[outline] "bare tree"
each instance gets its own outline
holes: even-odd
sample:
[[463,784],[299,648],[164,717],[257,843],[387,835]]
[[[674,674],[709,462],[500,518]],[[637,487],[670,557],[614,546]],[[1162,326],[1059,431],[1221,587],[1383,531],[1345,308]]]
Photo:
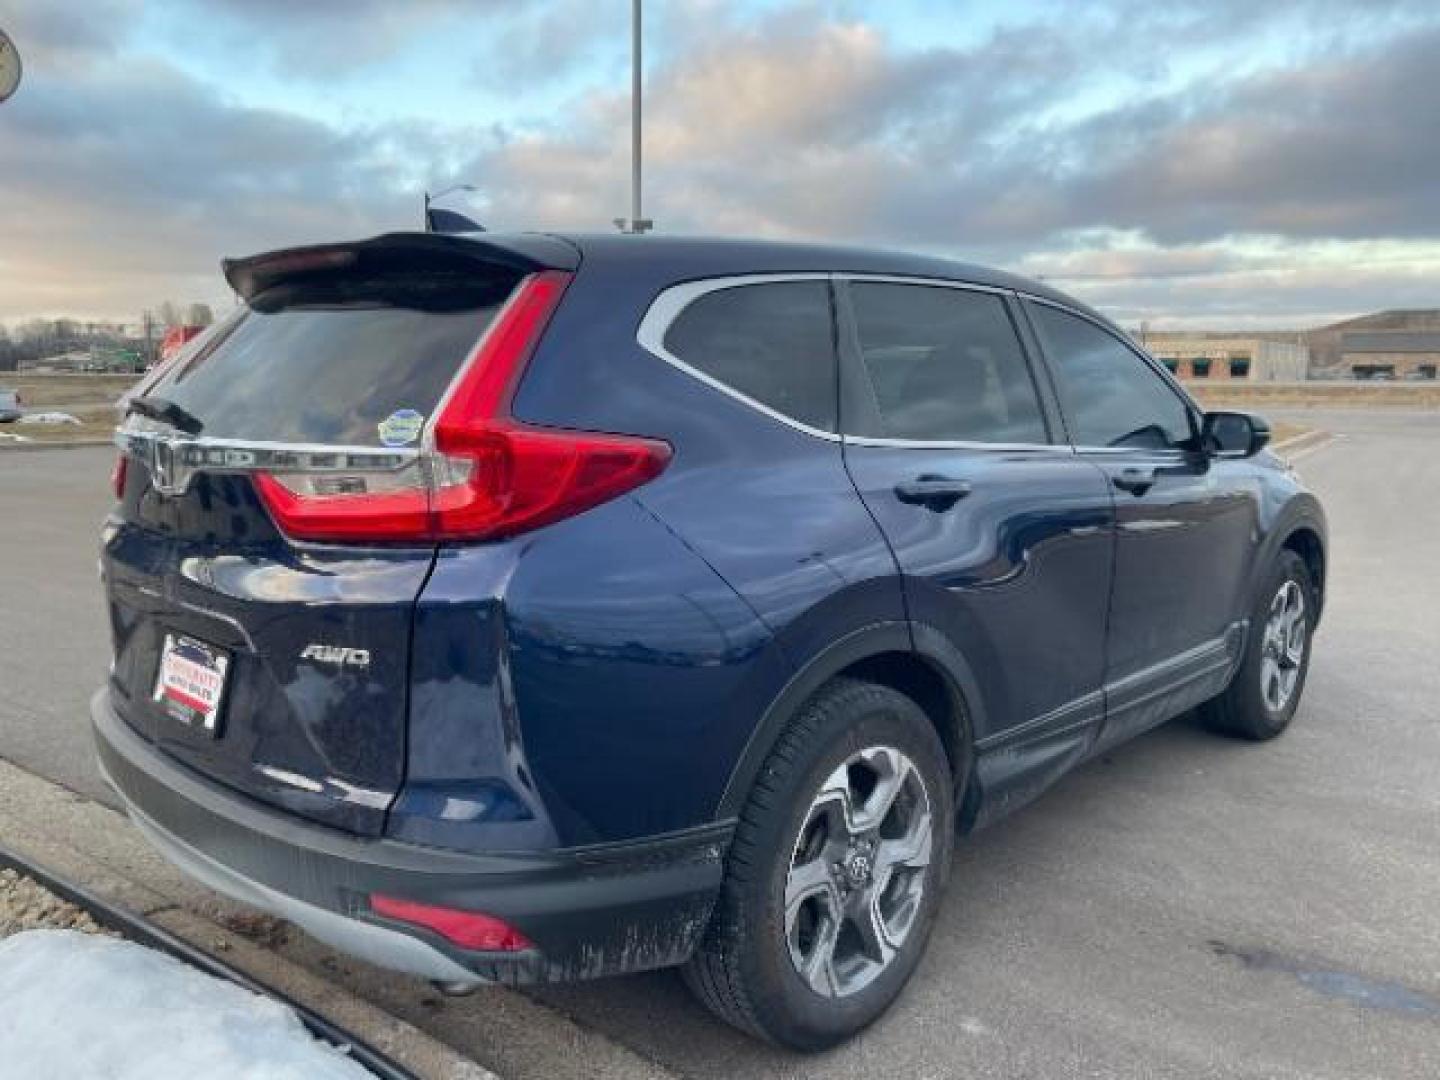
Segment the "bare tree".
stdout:
[[53,324],[48,320],[41,318],[32,318],[21,324],[17,329],[16,334],[17,340],[29,343],[47,343],[54,338]]
[[158,305],[158,319],[166,328],[182,325],[182,314],[178,306],[173,301],[167,300]]
[[214,321],[214,315],[209,305],[197,302],[189,305],[186,311],[186,325],[203,327],[211,325]]

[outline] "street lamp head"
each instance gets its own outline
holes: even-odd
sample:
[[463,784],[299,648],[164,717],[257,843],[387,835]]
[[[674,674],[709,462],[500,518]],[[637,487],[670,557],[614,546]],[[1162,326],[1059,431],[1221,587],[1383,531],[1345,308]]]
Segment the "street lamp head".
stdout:
[[13,42],[4,31],[0,29],[0,102],[3,102],[13,94],[18,87],[22,74],[22,66],[19,54]]

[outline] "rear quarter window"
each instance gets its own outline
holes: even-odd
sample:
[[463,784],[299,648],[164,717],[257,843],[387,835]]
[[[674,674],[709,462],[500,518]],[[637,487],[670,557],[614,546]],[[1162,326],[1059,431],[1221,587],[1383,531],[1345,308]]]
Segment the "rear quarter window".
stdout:
[[828,284],[822,281],[795,281],[721,287],[694,300],[672,322],[664,334],[664,349],[687,366],[718,383],[789,418],[824,431],[835,431],[838,393],[831,301]]

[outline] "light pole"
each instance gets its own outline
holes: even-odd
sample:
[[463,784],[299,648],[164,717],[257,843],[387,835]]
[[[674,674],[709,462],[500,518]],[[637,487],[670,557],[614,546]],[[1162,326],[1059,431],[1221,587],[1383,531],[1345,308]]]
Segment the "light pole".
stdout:
[[642,216],[642,0],[632,0],[632,48],[631,173],[631,218],[614,218],[615,225],[624,233],[642,234],[653,228],[653,221]]
[[426,231],[430,231],[430,210],[432,202],[457,191],[475,192],[479,189],[472,184],[464,183],[458,183],[432,194],[428,191],[424,191],[423,202],[423,224]]

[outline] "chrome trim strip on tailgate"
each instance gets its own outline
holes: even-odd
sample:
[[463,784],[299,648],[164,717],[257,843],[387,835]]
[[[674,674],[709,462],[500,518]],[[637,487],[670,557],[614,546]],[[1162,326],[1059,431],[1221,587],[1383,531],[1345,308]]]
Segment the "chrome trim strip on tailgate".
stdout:
[[196,437],[127,425],[116,431],[115,444],[148,466],[155,488],[168,495],[184,494],[197,471],[226,473],[281,472],[329,473],[397,471],[418,461],[421,453],[418,448],[381,448],[358,446],[334,446]]

